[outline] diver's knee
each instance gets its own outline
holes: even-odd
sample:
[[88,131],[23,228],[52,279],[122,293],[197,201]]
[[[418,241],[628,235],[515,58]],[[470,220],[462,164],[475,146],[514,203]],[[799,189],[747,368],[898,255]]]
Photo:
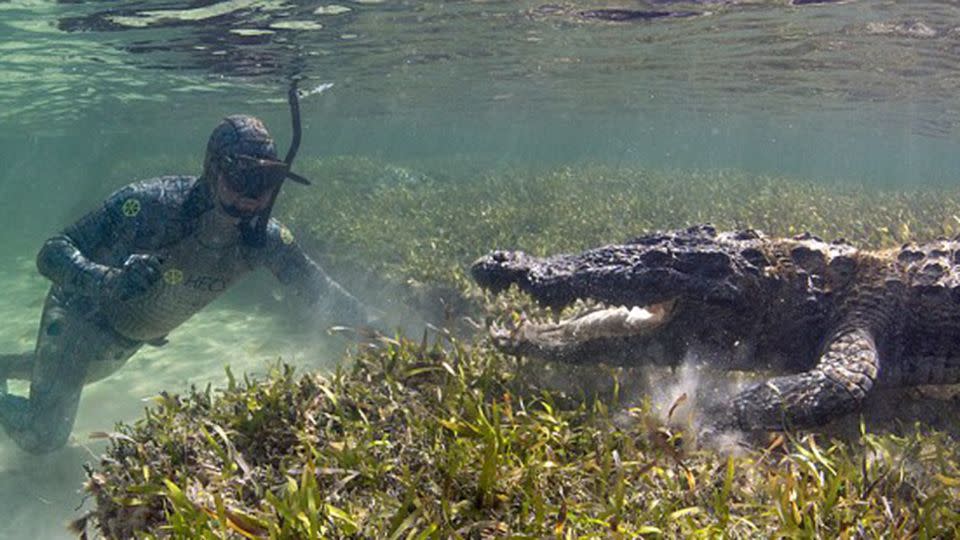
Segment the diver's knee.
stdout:
[[20,447],[27,452],[37,455],[50,453],[65,447],[70,435],[61,436],[57,435],[58,436],[33,438],[20,442]]
[[[0,423],[10,437],[22,450],[34,454],[42,454],[54,451],[67,445],[73,427],[76,408],[70,404],[75,403],[77,399],[72,400],[68,403],[44,402],[34,396],[30,399],[18,395],[0,394]],[[50,393],[37,392],[43,396]]]

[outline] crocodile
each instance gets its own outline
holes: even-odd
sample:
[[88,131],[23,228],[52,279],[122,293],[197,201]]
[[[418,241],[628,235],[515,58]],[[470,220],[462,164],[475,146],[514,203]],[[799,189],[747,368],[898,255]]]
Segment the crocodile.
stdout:
[[519,251],[493,251],[472,263],[471,276],[481,287],[496,293],[515,285],[542,305],[556,310],[587,301],[574,315],[542,322],[524,317],[509,327],[493,324],[488,328],[495,346],[508,353],[567,362],[677,366],[690,349],[709,351],[710,368],[769,373],[768,377],[724,398],[707,413],[709,429],[751,432],[816,428],[860,409],[868,395],[876,389],[960,383],[960,237],[882,250],[860,249],[843,240],[827,242],[808,233],[789,238],[772,237],[751,229],[720,232],[708,224],[643,235],[621,244],[608,245],[573,254],[538,257]]

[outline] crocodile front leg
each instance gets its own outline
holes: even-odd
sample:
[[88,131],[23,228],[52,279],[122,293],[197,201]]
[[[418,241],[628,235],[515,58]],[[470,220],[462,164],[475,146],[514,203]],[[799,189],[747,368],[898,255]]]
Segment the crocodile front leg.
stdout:
[[745,430],[779,430],[787,428],[805,428],[818,426],[857,409],[876,382],[880,363],[876,344],[871,332],[865,329],[851,329],[838,334],[830,341],[815,368],[807,372],[774,378],[750,387],[735,396],[728,420],[733,427]]

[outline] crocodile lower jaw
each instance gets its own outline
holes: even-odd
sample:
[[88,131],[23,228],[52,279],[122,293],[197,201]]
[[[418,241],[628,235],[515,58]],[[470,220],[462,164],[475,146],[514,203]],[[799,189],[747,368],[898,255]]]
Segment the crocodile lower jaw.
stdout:
[[642,307],[638,306],[628,307],[624,306],[595,308],[555,322],[534,321],[521,317],[519,323],[510,328],[497,325],[491,326],[490,333],[496,345],[503,349],[514,349],[525,344],[537,344],[554,346],[569,345],[602,339],[643,336],[657,330],[670,320],[675,302],[668,301]]

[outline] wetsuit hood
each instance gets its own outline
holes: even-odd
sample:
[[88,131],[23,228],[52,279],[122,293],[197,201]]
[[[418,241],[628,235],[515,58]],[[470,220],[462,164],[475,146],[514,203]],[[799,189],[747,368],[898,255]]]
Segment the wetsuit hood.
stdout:
[[262,122],[256,117],[244,115],[233,115],[227,117],[216,126],[208,141],[204,165],[204,176],[212,181],[223,174],[234,191],[249,196],[256,196],[267,190],[271,189],[284,178],[284,163],[278,160],[274,141]]
[[251,245],[260,246],[265,242],[266,228],[278,193],[285,179],[291,179],[298,183],[309,185],[309,181],[289,169],[299,147],[301,133],[298,94],[294,80],[289,92],[289,99],[293,128],[291,145],[283,162],[278,159],[275,142],[262,121],[255,117],[246,115],[233,115],[226,118],[215,128],[208,141],[204,165],[203,177],[215,193],[216,183],[221,175],[232,192],[248,198],[268,197],[268,203],[261,209],[247,216],[235,208],[225,207],[228,213],[244,219],[240,225],[244,240]]

